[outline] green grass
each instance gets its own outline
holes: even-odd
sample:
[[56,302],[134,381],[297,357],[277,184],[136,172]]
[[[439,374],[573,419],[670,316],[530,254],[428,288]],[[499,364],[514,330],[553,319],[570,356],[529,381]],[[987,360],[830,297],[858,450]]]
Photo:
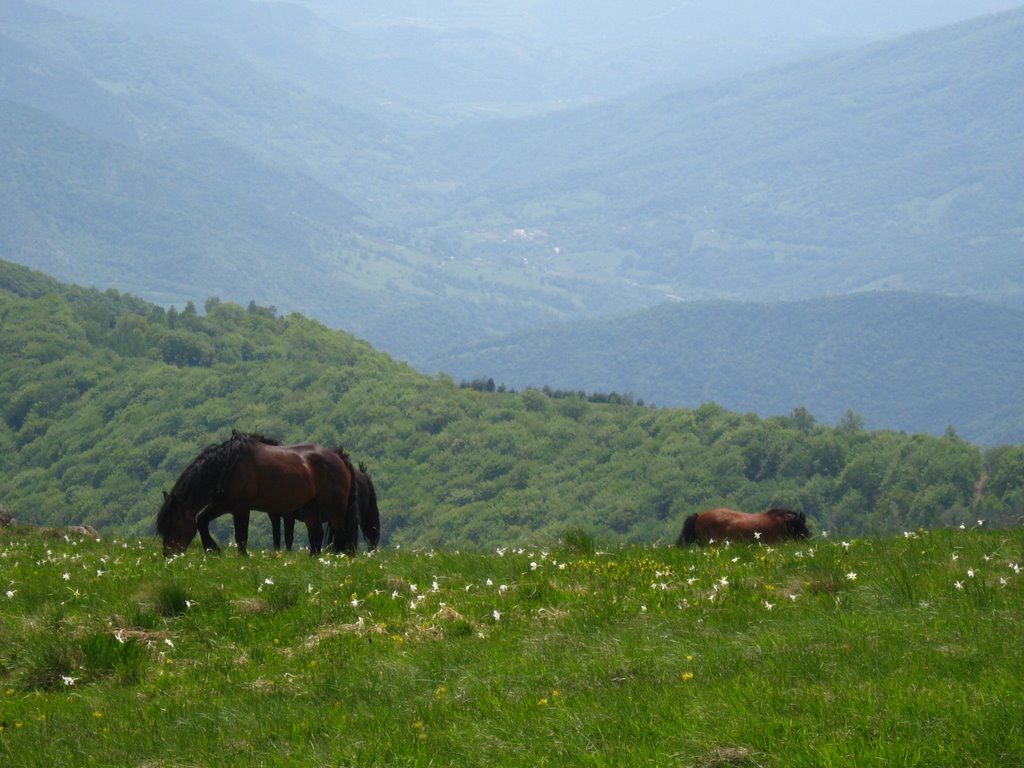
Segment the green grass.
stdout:
[[198,550],[165,562],[155,541],[64,539],[21,528],[0,532],[0,763],[19,766],[394,765],[905,766],[1005,766],[1024,762],[1024,575],[1024,532],[941,531],[883,540],[818,540],[773,547],[629,548],[604,553],[580,531],[565,548],[481,554],[392,550],[368,556],[310,558],[303,553],[205,556]]

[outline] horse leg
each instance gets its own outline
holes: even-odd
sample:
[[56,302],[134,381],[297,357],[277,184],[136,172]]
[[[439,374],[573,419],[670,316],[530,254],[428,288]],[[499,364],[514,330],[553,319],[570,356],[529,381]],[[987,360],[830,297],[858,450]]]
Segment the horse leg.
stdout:
[[293,547],[295,523],[296,523],[295,517],[291,516],[285,516],[284,521],[284,527],[285,545],[288,551],[291,551]]
[[247,541],[250,517],[250,511],[247,509],[233,512],[233,517],[235,540],[241,555],[247,555]]
[[307,530],[307,535],[309,540],[310,556],[316,556],[320,554],[322,550],[323,530],[318,516],[307,515],[304,520]]
[[196,516],[195,520],[201,539],[204,550],[208,552],[216,552],[220,550],[218,545],[209,532],[209,528],[210,522],[225,513],[226,511],[218,508],[212,504],[207,504]]
[[334,552],[351,555],[355,554],[358,545],[359,527],[358,511],[349,504],[340,520],[340,525],[334,531]]
[[273,546],[274,550],[280,550],[281,546],[281,516],[273,513],[267,513],[272,525]]

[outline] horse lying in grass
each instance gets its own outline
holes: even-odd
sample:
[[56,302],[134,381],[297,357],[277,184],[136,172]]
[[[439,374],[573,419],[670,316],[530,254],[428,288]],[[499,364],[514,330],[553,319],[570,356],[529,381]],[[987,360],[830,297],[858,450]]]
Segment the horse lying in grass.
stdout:
[[680,546],[696,543],[705,544],[714,541],[757,541],[765,543],[773,543],[782,540],[808,538],[810,534],[804,513],[776,508],[760,513],[749,513],[723,508],[716,508],[688,516],[676,544]]
[[301,520],[306,524],[311,555],[320,554],[323,541],[323,523],[328,523],[337,534],[334,540],[335,552],[353,552],[358,539],[357,489],[351,464],[334,451],[314,444],[284,445],[259,435],[234,432],[228,441],[204,449],[180,475],[170,493],[164,492],[164,501],[157,515],[156,526],[166,556],[185,552],[198,531],[205,551],[218,551],[219,547],[209,532],[210,521],[224,514],[232,514],[236,541],[242,555],[246,552],[250,509]]

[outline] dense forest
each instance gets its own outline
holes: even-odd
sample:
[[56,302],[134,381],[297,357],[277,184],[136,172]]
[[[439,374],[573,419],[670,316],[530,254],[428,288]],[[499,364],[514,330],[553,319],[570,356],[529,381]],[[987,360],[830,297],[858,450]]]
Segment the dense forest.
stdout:
[[[480,391],[460,386],[448,376],[426,377],[357,339],[299,315],[279,316],[275,308],[207,299],[202,307],[166,310],[122,293],[72,287],[8,262],[0,262],[0,503],[21,522],[54,525],[86,522],[102,530],[149,536],[161,493],[204,446],[227,439],[232,429],[261,432],[283,440],[343,444],[356,460],[367,462],[381,498],[385,545],[480,548],[555,541],[569,529],[585,530],[603,541],[648,543],[673,541],[686,514],[719,503],[752,510],[780,504],[804,509],[816,530],[842,535],[884,534],[930,526],[1016,524],[1024,513],[1024,446],[1004,446],[983,450],[950,432],[940,437],[865,429],[862,416],[851,410],[835,427],[824,426],[805,408],[771,418],[728,411],[711,401],[696,408],[656,409],[621,398],[592,398],[570,393]],[[269,527],[257,519],[254,539]]]

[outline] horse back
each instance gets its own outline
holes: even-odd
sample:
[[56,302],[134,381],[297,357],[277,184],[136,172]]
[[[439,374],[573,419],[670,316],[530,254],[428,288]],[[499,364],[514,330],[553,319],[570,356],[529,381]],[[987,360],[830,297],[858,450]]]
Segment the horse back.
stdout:
[[760,541],[764,543],[771,543],[785,537],[786,531],[786,518],[776,510],[759,513],[750,513],[724,508],[714,508],[698,514],[694,526],[696,540],[704,542],[711,540],[731,540]]
[[250,508],[273,513],[292,513],[313,501],[328,502],[339,497],[342,503],[347,502],[351,489],[351,477],[341,460],[328,449],[309,443],[289,445],[256,444],[247,462],[237,462],[233,484],[242,500],[249,502]]

